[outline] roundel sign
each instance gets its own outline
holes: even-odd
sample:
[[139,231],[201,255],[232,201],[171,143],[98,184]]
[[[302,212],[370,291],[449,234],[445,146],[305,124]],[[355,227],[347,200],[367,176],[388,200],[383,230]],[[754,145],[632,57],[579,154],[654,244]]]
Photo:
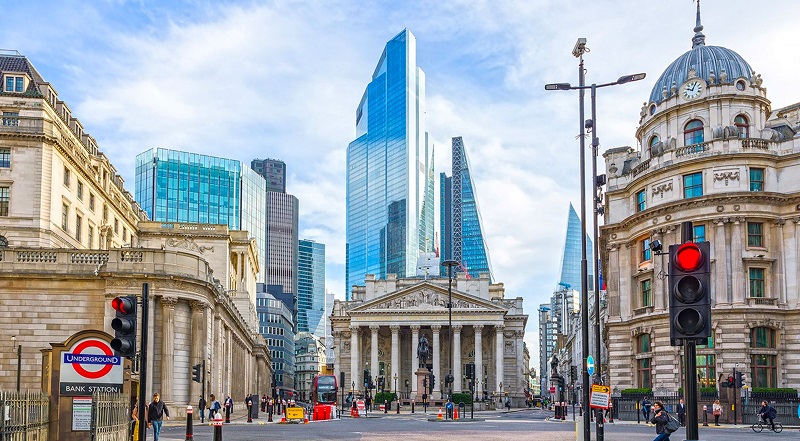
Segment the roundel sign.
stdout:
[[61,354],[60,392],[62,396],[82,396],[91,395],[93,391],[112,392],[122,392],[123,372],[122,357],[116,356],[109,343],[103,340],[93,337],[80,340]]

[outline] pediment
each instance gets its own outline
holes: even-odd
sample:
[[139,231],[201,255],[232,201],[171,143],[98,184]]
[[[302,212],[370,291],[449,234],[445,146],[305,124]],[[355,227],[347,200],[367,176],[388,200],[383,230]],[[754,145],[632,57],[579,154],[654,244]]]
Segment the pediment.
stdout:
[[[418,284],[368,301],[351,309],[349,313],[374,312],[389,312],[393,311],[412,312],[437,312],[448,311],[448,289],[426,282]],[[478,297],[452,290],[453,311],[468,312],[496,312],[503,313],[507,312],[507,308]]]

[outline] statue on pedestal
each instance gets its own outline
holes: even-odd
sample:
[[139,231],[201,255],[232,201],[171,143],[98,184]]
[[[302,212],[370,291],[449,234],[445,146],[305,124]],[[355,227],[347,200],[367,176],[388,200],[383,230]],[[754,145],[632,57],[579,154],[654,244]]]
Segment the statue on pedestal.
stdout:
[[427,360],[430,354],[430,350],[428,341],[425,335],[423,333],[419,338],[417,354],[419,359],[420,368],[421,367],[423,368],[427,366]]

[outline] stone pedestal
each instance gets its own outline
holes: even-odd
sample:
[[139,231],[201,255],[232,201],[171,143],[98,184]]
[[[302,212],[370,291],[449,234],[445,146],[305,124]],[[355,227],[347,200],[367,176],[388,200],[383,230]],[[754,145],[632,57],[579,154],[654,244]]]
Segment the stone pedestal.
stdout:
[[[416,378],[417,391],[416,396],[411,397],[415,402],[422,403],[422,397],[426,389],[424,385],[424,379],[428,377],[428,383],[430,386],[430,382],[429,375],[430,371],[426,368],[420,368],[415,372]],[[429,395],[428,399],[431,399],[430,392],[427,394]]]

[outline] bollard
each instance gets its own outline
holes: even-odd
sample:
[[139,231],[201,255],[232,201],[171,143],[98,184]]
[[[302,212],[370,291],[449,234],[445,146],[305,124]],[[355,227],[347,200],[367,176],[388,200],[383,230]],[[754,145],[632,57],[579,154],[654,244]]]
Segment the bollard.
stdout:
[[272,420],[273,414],[273,406],[272,404],[268,404],[267,408],[268,418],[268,422],[273,422],[273,418]]
[[398,398],[397,401],[397,405],[396,414],[399,414],[400,412],[400,402]]
[[413,400],[411,403],[411,412],[412,414],[415,413],[415,403]]
[[708,415],[707,411],[708,409],[707,405],[703,405],[703,422],[702,426],[707,427],[708,425]]
[[186,431],[186,436],[185,441],[193,441],[193,424],[192,419],[193,409],[190,404],[186,409],[187,416]]
[[384,400],[384,412],[385,414],[388,413],[388,401],[386,400]]
[[[610,423],[614,423],[614,415],[613,402],[609,402],[609,421]],[[599,284],[598,285],[599,287]]]
[[222,441],[222,430],[223,422],[222,417],[220,413],[216,413],[213,420],[214,432],[213,441]]
[[247,404],[247,423],[252,423],[252,399],[248,399]]

